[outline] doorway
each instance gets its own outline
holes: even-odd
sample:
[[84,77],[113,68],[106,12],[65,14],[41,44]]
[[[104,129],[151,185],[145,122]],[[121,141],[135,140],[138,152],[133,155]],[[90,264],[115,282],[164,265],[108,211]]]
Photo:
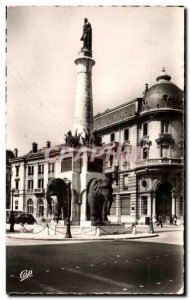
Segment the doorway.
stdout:
[[172,215],[172,186],[169,182],[165,182],[161,184],[160,184],[156,192],[156,217],[157,219],[161,216],[164,222],[170,223],[170,222]]

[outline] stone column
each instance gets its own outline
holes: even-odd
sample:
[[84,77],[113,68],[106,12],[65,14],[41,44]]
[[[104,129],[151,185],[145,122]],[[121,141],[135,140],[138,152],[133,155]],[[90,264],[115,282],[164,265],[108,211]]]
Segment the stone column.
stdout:
[[176,216],[176,192],[174,191],[172,191],[172,218],[175,214]]
[[156,196],[154,191],[152,194],[152,214],[153,222],[157,221],[156,220]]
[[81,200],[80,215],[80,226],[84,226],[86,225],[90,226],[91,225],[91,221],[87,221],[86,219],[86,215],[87,199],[87,193],[85,190],[82,194]]
[[176,215],[177,217],[181,217],[180,212],[180,195],[178,192],[176,195]]
[[92,78],[91,80],[92,74],[92,67],[95,63],[95,61],[90,57],[91,53],[88,53],[88,51],[81,50],[79,53],[79,57],[75,60],[75,64],[77,65],[77,78],[76,99],[75,106],[74,123],[73,132],[77,129],[80,134],[84,130],[82,129],[89,130],[91,134],[93,131],[93,111],[92,88]]

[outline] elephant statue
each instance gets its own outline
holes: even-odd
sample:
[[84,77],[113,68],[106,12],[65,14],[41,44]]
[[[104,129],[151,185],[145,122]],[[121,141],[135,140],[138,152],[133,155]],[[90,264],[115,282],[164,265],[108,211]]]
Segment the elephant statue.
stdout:
[[[46,198],[50,209],[50,213],[52,214],[51,197],[56,195],[56,199],[54,205],[54,220],[58,221],[61,217],[61,213],[63,210],[63,220],[68,219],[69,216],[70,218],[71,211],[69,203],[71,203],[71,189],[70,184],[71,182],[66,179],[55,178],[51,178],[53,179],[50,179],[47,185]],[[70,202],[69,200],[70,197]]]
[[94,226],[102,224],[107,224],[108,219],[107,216],[110,215],[110,209],[113,201],[112,192],[113,192],[112,185],[112,177],[108,176],[106,176],[102,179],[94,179],[92,180],[87,188],[87,211],[90,215],[91,225]]

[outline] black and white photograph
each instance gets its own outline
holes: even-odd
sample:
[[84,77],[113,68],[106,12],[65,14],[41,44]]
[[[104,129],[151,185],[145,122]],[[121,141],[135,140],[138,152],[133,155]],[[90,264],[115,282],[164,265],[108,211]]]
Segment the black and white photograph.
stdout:
[[185,268],[185,174],[184,169],[185,77],[185,8],[181,6],[103,6],[35,5],[19,6],[15,5],[6,6],[5,35],[5,63],[6,155],[6,194],[4,198],[6,231],[6,295],[69,295],[73,296],[110,295],[183,295],[186,289],[184,276]]

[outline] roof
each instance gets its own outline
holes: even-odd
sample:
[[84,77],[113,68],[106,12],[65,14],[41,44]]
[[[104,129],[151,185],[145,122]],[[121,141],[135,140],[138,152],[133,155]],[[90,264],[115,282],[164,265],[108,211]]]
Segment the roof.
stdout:
[[138,108],[138,99],[141,99],[139,98],[133,100],[116,107],[112,109],[109,109],[104,112],[100,114],[100,113],[94,116],[94,128],[98,130],[101,129],[105,128],[110,127],[119,123],[121,123],[132,118],[136,115]]
[[181,109],[182,109],[183,105],[183,91],[173,83],[170,81],[171,77],[165,72],[165,68],[163,68],[161,74],[155,79],[159,82],[158,83],[154,85],[146,91],[142,104],[141,110],[142,112],[154,109],[164,108]]

